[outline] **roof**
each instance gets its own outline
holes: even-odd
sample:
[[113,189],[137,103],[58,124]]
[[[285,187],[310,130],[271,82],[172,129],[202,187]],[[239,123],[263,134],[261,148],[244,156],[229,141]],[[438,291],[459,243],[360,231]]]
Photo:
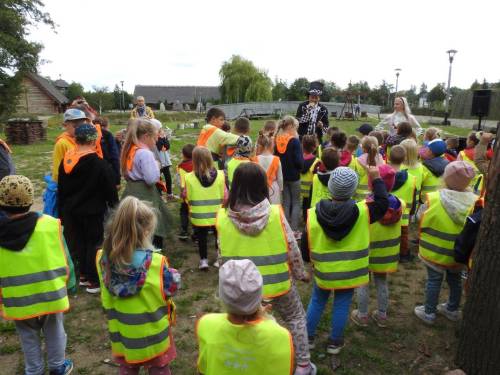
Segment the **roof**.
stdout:
[[173,103],[178,100],[182,103],[193,103],[198,102],[200,98],[204,101],[211,100],[216,100],[220,99],[220,92],[218,86],[158,86],[136,85],[134,91],[134,96],[144,96],[147,103],[156,103],[166,101],[169,103]]
[[57,88],[68,88],[69,86],[69,85],[66,81],[62,79],[59,79],[53,82],[54,84]]
[[27,76],[33,81],[45,92],[60,104],[64,104],[69,102],[69,99],[65,96],[50,82],[46,79],[34,73],[27,73]]

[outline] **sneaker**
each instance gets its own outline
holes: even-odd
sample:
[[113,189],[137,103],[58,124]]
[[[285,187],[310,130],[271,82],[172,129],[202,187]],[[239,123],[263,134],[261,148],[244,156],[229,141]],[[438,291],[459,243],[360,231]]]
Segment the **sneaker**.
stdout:
[[358,326],[363,327],[367,327],[368,325],[369,319],[368,321],[368,316],[364,317],[360,316],[359,312],[360,311],[356,309],[351,312],[350,317],[351,321],[354,323]]
[[329,339],[328,345],[326,350],[328,354],[332,354],[334,355],[339,354],[341,350],[344,346],[344,342],[339,340],[340,341],[336,341]]
[[378,327],[382,328],[386,328],[387,326],[387,316],[383,317],[377,310],[374,310],[371,315],[372,320],[376,323]]
[[91,284],[90,283],[84,276],[81,276],[79,280],[79,286],[82,286],[87,287]]
[[65,359],[65,360],[62,366],[57,370],[53,370],[49,371],[49,375],[66,375],[70,374],[73,370],[74,367],[73,362],[73,361],[69,359]]
[[209,268],[208,260],[206,259],[201,259],[199,263],[199,269],[201,270],[205,270]]
[[468,278],[468,271],[464,270],[460,273],[462,279],[465,280],[469,279]]
[[189,235],[187,231],[181,231],[178,235],[178,239],[184,241],[186,241],[189,237]]
[[417,317],[425,323],[429,325],[433,325],[437,314],[433,313],[429,314],[425,313],[425,306],[421,305],[415,307],[414,312]]
[[213,267],[219,268],[220,266],[219,261],[217,260],[213,263]]
[[449,320],[455,322],[459,320],[461,315],[459,310],[453,311],[448,310],[448,304],[446,303],[442,303],[437,306],[437,312],[444,316]]
[[310,337],[309,336],[308,341],[309,350],[311,350],[315,349],[315,346],[314,337]]
[[95,283],[89,282],[89,286],[86,288],[86,292],[90,294],[95,294],[100,293],[100,287],[98,283]]
[[317,369],[315,365],[311,362],[310,361],[307,365],[303,366],[297,365],[296,369],[295,370],[294,375],[316,375],[317,371]]

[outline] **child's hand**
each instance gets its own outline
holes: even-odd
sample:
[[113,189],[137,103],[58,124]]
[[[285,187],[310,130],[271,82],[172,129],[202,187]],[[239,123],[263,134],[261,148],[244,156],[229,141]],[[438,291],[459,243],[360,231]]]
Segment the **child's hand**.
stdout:
[[378,167],[374,166],[368,166],[368,174],[372,181],[378,178],[380,178],[380,175]]

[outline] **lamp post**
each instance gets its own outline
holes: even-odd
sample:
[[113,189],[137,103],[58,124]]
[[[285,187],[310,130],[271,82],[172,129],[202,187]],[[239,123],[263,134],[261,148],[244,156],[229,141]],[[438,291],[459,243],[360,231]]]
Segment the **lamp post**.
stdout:
[[450,88],[452,67],[452,64],[454,59],[454,55],[458,52],[457,51],[452,49],[445,52],[449,55],[449,64],[450,62],[449,69],[448,82],[446,95],[445,102],[445,116],[444,120],[442,124],[445,125],[450,125],[450,122],[448,121],[449,113],[449,108]]
[[395,90],[395,94],[397,97],[398,87],[398,83],[400,72],[403,70],[399,68],[397,68],[395,69],[396,75],[396,81]]
[[123,80],[119,82],[121,82],[121,104],[122,104],[121,106],[123,111],[125,111],[125,107],[124,94],[124,90],[123,88],[124,82]]

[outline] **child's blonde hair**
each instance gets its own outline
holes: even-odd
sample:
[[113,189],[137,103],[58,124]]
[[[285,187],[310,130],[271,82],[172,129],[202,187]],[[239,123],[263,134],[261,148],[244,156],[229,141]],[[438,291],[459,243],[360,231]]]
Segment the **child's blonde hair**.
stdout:
[[362,138],[361,142],[362,148],[364,153],[368,153],[373,147],[378,148],[379,144],[377,137],[373,136],[366,136]]
[[121,171],[123,176],[128,176],[127,165],[127,158],[130,151],[133,145],[139,145],[139,138],[145,134],[154,136],[158,133],[157,129],[149,120],[145,119],[130,119],[128,125],[127,132],[125,138],[122,149],[120,161]]
[[151,241],[157,222],[156,216],[152,208],[145,203],[132,196],[128,196],[122,200],[106,226],[103,245],[103,250],[110,262],[120,268],[130,264],[132,260],[133,252],[137,249],[153,249]]
[[277,135],[279,135],[285,132],[288,128],[293,126],[295,129],[298,128],[299,123],[297,119],[295,117],[287,115],[278,121],[278,124]]
[[411,168],[415,168],[419,165],[418,156],[418,146],[414,139],[405,139],[399,144],[405,149],[406,153],[405,160],[404,164],[409,167]]
[[257,139],[257,154],[261,153],[265,150],[273,149],[274,145],[274,140],[273,133],[267,134],[262,130],[261,130]]
[[433,127],[426,129],[425,133],[424,134],[424,140],[427,141],[432,141],[432,140],[440,138],[440,129]]
[[214,168],[214,164],[212,156],[210,151],[206,147],[198,146],[194,148],[192,155],[193,170],[198,178],[202,178],[203,176],[210,177],[210,170]]

